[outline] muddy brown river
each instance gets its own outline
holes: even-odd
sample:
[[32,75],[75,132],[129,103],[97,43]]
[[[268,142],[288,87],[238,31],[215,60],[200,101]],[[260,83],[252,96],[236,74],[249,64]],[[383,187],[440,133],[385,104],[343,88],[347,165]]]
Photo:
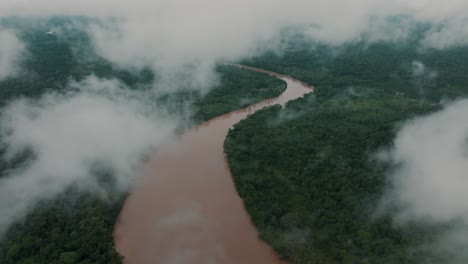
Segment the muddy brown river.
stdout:
[[258,238],[258,234],[237,192],[224,155],[223,144],[229,129],[235,124],[263,107],[279,104],[283,105],[287,102],[313,91],[312,87],[286,76],[263,70],[245,66],[235,65],[236,66],[273,75],[286,81],[288,87],[279,97],[268,99],[239,110],[217,117],[191,129],[177,140],[157,152],[132,190],[125,203],[116,225],[114,234],[117,251],[125,258],[124,264],[268,264],[283,263],[272,249],[264,242]]

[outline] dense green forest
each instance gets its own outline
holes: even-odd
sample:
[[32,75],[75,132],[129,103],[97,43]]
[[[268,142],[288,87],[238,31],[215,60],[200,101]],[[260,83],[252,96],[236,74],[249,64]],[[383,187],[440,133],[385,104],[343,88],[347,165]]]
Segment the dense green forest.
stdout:
[[[114,224],[126,195],[109,188],[109,196],[105,199],[96,194],[78,192],[72,187],[53,200],[39,202],[28,216],[15,224],[0,241],[0,264],[77,263],[121,263],[121,258],[114,249],[112,233]],[[62,26],[70,21],[64,18],[55,18],[39,23],[29,23],[12,19],[2,23],[21,29],[21,37],[27,45],[28,57],[21,62],[23,71],[19,76],[0,81],[0,102],[4,104],[18,97],[26,97],[37,98],[47,92],[65,91],[70,78],[81,80],[92,73],[101,78],[116,78],[132,89],[156,89],[157,75],[149,69],[133,72],[120,69],[94,53],[88,38],[84,32],[63,33],[61,37],[44,33],[54,26]],[[253,72],[229,66],[222,65],[217,68],[220,78],[219,84],[204,95],[199,92],[184,90],[175,94],[166,94],[156,93],[154,102],[165,106],[173,111],[182,112],[185,105],[191,109],[193,123],[198,123],[242,107],[257,101],[279,95],[286,87],[285,82],[265,74]],[[1,175],[5,174],[6,170],[21,163],[14,164],[1,164]],[[79,56],[86,54],[85,59]],[[78,45],[79,51],[75,50]]]
[[309,45],[305,44],[278,54],[271,52],[259,57],[244,61],[243,63],[249,65],[289,75],[319,88],[318,92],[326,96],[320,98],[327,98],[342,92],[350,87],[365,87],[382,90],[394,94],[398,93],[411,98],[423,98],[431,101],[438,102],[442,99],[451,99],[468,95],[468,89],[466,85],[468,81],[468,63],[468,47],[464,46],[441,50],[429,49],[422,49],[417,41],[397,43],[380,42],[371,44],[359,42],[350,43],[334,47],[319,44]]
[[420,225],[395,226],[390,214],[376,217],[375,213],[383,193],[387,186],[385,174],[392,166],[372,158],[381,149],[391,146],[399,123],[410,118],[439,110],[441,101],[468,96],[468,66],[465,62],[468,57],[468,47],[460,47],[443,50],[423,50],[413,42],[403,43],[354,43],[336,47],[317,45],[303,45],[280,54],[268,53],[243,63],[289,75],[315,86],[315,93],[289,103],[285,109],[276,106],[265,109],[240,122],[230,131],[225,143],[225,149],[238,191],[262,238],[266,241],[290,264],[308,263],[450,263],[450,259],[434,255],[418,246],[431,242],[445,227]]
[[0,244],[1,252],[0,259],[1,263],[28,263],[32,264],[41,263],[121,263],[122,259],[115,250],[112,235],[113,227],[125,196],[120,193],[114,193],[112,198],[105,200],[92,193],[81,193],[70,189],[57,197],[53,200],[40,202],[32,212],[24,219],[12,226]]
[[408,250],[412,245],[422,241],[431,241],[430,233],[422,227],[413,227],[394,229],[389,217],[371,220],[385,184],[385,165],[370,160],[369,154],[381,147],[391,144],[395,131],[395,124],[399,121],[435,110],[431,103],[389,94],[366,90],[361,92],[366,95],[356,95],[356,91],[340,98],[332,99],[319,104],[313,95],[293,101],[283,110],[278,106],[265,109],[238,123],[230,132],[225,142],[225,150],[238,190],[253,221],[259,230],[261,238],[267,241],[291,264],[303,263],[420,263],[421,256],[416,253],[410,255]]

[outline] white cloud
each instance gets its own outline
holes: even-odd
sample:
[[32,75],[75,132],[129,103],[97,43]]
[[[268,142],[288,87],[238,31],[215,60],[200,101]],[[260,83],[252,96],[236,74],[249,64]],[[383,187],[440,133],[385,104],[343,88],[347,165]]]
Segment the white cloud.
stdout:
[[429,218],[437,222],[452,220],[461,217],[466,218],[468,224],[468,206],[466,202],[468,195],[466,189],[468,185],[468,177],[466,173],[468,169],[468,124],[467,120],[468,108],[468,100],[463,100],[446,107],[443,111],[424,117],[409,121],[399,132],[395,140],[394,147],[389,154],[390,159],[393,163],[398,164],[398,170],[391,176],[395,187],[395,197],[406,208],[401,217]]
[[413,61],[412,64],[412,74],[414,78],[417,78],[430,80],[436,78],[438,74],[436,72],[429,69],[423,63],[419,61]]
[[461,19],[453,18],[438,25],[434,27],[426,33],[423,42],[422,42],[424,46],[437,49],[441,49],[450,48],[456,46],[462,46],[468,44],[468,19],[466,18]]
[[3,30],[0,27],[0,80],[13,76],[18,73],[19,69],[18,68],[18,63],[22,54],[25,50],[24,44],[18,39],[13,31]]
[[143,157],[172,135],[177,124],[168,117],[160,114],[154,106],[142,99],[145,95],[127,91],[119,82],[112,80],[100,80],[93,76],[83,81],[69,84],[73,91],[63,94],[56,93],[46,94],[37,101],[25,99],[13,101],[3,110],[0,121],[2,125],[1,130],[2,142],[7,148],[5,158],[10,160],[27,151],[33,152],[33,158],[19,169],[7,172],[6,176],[0,179],[0,207],[3,211],[0,215],[0,233],[6,229],[12,222],[27,213],[31,206],[41,199],[51,198],[74,184],[84,189],[101,191],[92,170],[99,166],[110,170],[120,190],[126,190]]
[[433,245],[427,245],[432,253],[436,252],[456,263],[466,263],[468,255],[454,249],[466,248],[468,244],[468,194],[468,124],[467,120],[468,112],[468,100],[461,100],[445,107],[442,111],[423,117],[408,121],[398,133],[394,143],[394,147],[383,155],[385,159],[396,165],[396,169],[389,175],[392,188],[387,192],[382,201],[383,207],[396,205],[399,209],[395,216],[396,221],[403,224],[408,222],[438,225],[446,225],[450,229],[441,235]]

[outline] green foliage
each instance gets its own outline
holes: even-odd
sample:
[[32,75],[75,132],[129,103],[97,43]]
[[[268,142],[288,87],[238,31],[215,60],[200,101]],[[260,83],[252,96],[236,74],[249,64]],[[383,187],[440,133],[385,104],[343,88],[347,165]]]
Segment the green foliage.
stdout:
[[53,200],[40,203],[33,212],[24,219],[15,224],[9,231],[0,244],[0,260],[2,264],[33,263],[38,264],[42,263],[46,264],[93,263],[121,263],[121,258],[115,250],[112,235],[113,227],[123,201],[124,195],[117,193],[111,194],[107,200],[88,193],[81,193],[70,189]]
[[216,68],[220,78],[219,84],[207,93],[203,95],[198,91],[182,91],[175,93],[165,94],[158,99],[161,104],[168,104],[173,107],[173,112],[181,112],[187,103],[191,107],[190,111],[193,112],[192,118],[197,124],[215,117],[247,106],[262,100],[278,96],[286,89],[286,83],[282,80],[267,74],[225,65],[221,65]]
[[207,120],[225,113],[242,108],[262,100],[278,96],[286,89],[286,83],[282,80],[265,74],[230,66],[219,66],[218,70],[222,75],[220,84],[204,96],[199,96],[194,104],[196,109],[195,120]]
[[[272,53],[244,62],[246,64],[286,74],[320,88],[317,92],[323,100],[341,93],[350,87],[367,87],[395,94],[399,93],[412,98],[422,98],[437,102],[444,98],[455,98],[465,96],[468,92],[468,74],[468,64],[464,63],[468,58],[468,47],[465,46],[442,50],[422,50],[418,44],[412,43],[403,43],[399,44],[382,42],[370,44],[362,43],[352,43],[336,47],[317,45],[312,47],[305,46],[298,50],[287,51],[280,56]],[[425,66],[425,72],[419,75],[414,73],[413,62],[422,62]]]
[[435,231],[419,226],[397,228],[393,226],[388,215],[373,219],[374,212],[385,185],[384,173],[386,166],[370,158],[375,151],[390,144],[394,137],[396,125],[399,121],[433,111],[438,107],[427,102],[370,90],[357,90],[329,100],[310,100],[317,95],[310,95],[292,102],[283,110],[278,106],[267,108],[238,123],[230,132],[225,142],[225,149],[238,191],[253,221],[259,230],[261,238],[265,240],[291,264],[298,263],[420,263],[420,255],[409,251],[416,242],[430,241]]
[[317,87],[315,94],[291,103],[282,111],[278,106],[266,109],[241,122],[230,133],[225,143],[225,148],[238,190],[250,215],[260,231],[261,237],[271,244],[279,253],[291,263],[446,263],[441,256],[432,256],[431,252],[421,252],[414,246],[430,242],[443,227],[428,227],[423,225],[400,227],[393,226],[389,215],[374,219],[375,208],[386,186],[384,174],[389,165],[370,159],[372,153],[392,143],[398,123],[409,118],[440,109],[439,102],[446,99],[464,98],[468,93],[467,64],[463,62],[468,58],[468,46],[463,46],[442,50],[422,49],[418,44],[424,34],[415,34],[413,39],[400,43],[350,43],[337,47],[301,43],[280,55],[270,53],[243,63],[292,76]]

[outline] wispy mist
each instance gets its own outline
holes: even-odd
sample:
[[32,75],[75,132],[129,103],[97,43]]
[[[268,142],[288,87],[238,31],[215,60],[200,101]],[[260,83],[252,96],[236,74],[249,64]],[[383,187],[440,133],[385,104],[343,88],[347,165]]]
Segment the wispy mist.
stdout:
[[437,240],[433,245],[422,245],[427,249],[426,254],[439,254],[439,257],[445,257],[453,263],[466,263],[468,255],[458,250],[468,246],[468,194],[466,190],[468,183],[467,173],[468,169],[468,124],[467,120],[468,106],[468,100],[461,100],[445,107],[442,111],[406,122],[398,133],[391,150],[381,153],[384,159],[394,164],[395,168],[389,176],[391,187],[382,200],[382,208],[399,208],[394,214],[395,220],[398,224],[415,223],[423,223],[436,226],[446,225],[448,229]]
[[161,72],[162,78],[171,79],[165,84],[170,84],[178,78],[169,78],[182,67],[190,67],[194,69],[189,76],[190,84],[203,90],[213,78],[213,68],[216,63],[222,61],[232,61],[253,55],[265,49],[274,49],[279,47],[280,33],[284,28],[299,27],[311,40],[337,45],[347,42],[360,40],[377,41],[398,41],[406,39],[415,27],[416,22],[431,25],[432,29],[426,32],[421,44],[423,47],[444,48],[466,44],[466,32],[468,4],[462,1],[440,1],[422,0],[418,1],[350,0],[340,1],[336,0],[322,1],[293,0],[286,3],[280,0],[240,1],[221,1],[209,0],[193,1],[183,0],[167,1],[163,0],[151,1],[140,0],[134,1],[116,0],[67,2],[55,0],[23,1],[7,0],[3,5],[0,15],[26,15],[39,17],[53,15],[73,15],[94,17],[98,19],[86,28],[92,37],[96,49],[100,55],[124,67],[137,67],[149,66]]
[[146,101],[143,94],[128,91],[123,85],[113,80],[101,80],[94,77],[90,77],[83,81],[70,83],[70,91],[65,93],[49,93],[36,100],[25,99],[13,101],[2,112],[0,120],[2,145],[6,148],[5,159],[10,162],[26,152],[31,154],[29,159],[17,169],[7,172],[0,180],[0,207],[2,211],[0,218],[0,233],[6,229],[12,222],[25,214],[37,201],[53,197],[73,185],[84,190],[92,190],[105,193],[105,189],[99,187],[95,173],[97,167],[112,173],[117,190],[125,191],[132,182],[135,172],[145,155],[171,136],[176,126],[176,122],[158,111],[157,106]]
[[0,81],[8,77],[11,77],[15,75],[20,71],[19,67],[19,63],[22,55],[25,50],[24,44],[17,38],[15,32],[8,30],[2,30],[0,26]]

